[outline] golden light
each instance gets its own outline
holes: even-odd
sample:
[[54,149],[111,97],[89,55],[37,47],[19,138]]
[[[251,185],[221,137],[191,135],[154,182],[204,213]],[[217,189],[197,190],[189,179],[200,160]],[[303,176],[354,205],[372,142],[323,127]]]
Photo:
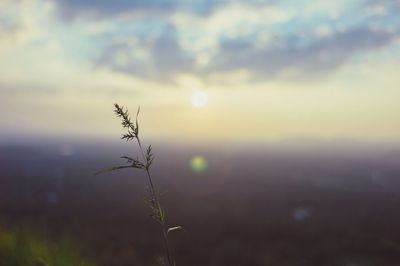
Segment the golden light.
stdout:
[[208,98],[207,94],[203,91],[197,91],[193,93],[191,97],[191,102],[193,106],[197,108],[204,107],[208,102]]

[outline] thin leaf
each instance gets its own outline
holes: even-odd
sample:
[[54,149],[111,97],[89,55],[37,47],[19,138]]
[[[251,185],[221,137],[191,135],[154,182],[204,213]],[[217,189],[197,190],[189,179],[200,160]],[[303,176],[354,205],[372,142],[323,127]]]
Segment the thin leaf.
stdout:
[[120,157],[122,158],[120,159],[126,159],[127,161],[127,163],[131,163],[135,160],[134,159],[128,156],[124,155]]
[[183,230],[184,231],[183,227],[181,226],[174,226],[176,227],[172,227],[168,228],[167,233],[168,233],[172,231],[179,230]]
[[131,166],[134,168],[142,169],[145,168],[145,165],[141,162],[139,160],[135,160],[133,161]]
[[139,133],[138,116],[140,112],[140,105],[139,105],[136,116],[135,121],[136,126],[135,133],[137,137]]
[[109,172],[120,169],[128,168],[132,168],[132,166],[130,165],[128,166],[119,166],[113,167],[106,169],[101,170],[95,173],[95,175],[101,174],[102,173]]

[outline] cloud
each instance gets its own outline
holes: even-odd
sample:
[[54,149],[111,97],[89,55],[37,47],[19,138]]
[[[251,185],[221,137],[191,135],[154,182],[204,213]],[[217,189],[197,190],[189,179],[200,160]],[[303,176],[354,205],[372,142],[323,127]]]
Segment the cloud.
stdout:
[[[32,0],[10,5],[14,7],[12,12],[0,12],[0,54],[7,54],[8,66],[13,72],[1,80],[9,80],[14,76],[21,80],[49,83],[60,80],[70,81],[75,75],[74,69],[100,69],[104,68],[111,72],[160,83],[177,80],[179,76],[189,75],[205,82],[218,75],[231,79],[237,78],[242,82],[252,79],[263,80],[282,77],[282,73],[294,73],[305,78],[331,72],[359,55],[372,52],[390,43],[398,36],[400,26],[387,6],[398,6],[396,1],[380,0],[376,2],[360,0],[310,3],[304,2],[285,2],[273,0],[259,1],[253,0],[225,1],[209,0],[205,1],[161,0],[140,1],[136,0],[96,1],[59,0],[49,1]],[[354,14],[354,9],[362,6],[366,9]],[[68,21],[63,20],[80,16],[80,20]],[[16,73],[24,72],[25,78]],[[60,11],[65,18],[59,19]]]
[[324,38],[313,39],[305,45],[301,38],[293,35],[286,38],[277,40],[269,45],[256,49],[253,39],[222,39],[220,42],[220,51],[216,57],[212,60],[212,64],[204,70],[206,73],[215,72],[225,72],[234,71],[238,69],[247,69],[257,76],[267,78],[271,77],[289,69],[294,69],[306,76],[313,76],[314,74],[333,70],[350,60],[358,53],[372,51],[388,44],[396,38],[398,34],[382,30],[383,31],[360,27],[341,32],[331,33]]
[[0,93],[3,97],[7,97],[9,101],[11,99],[8,97],[23,96],[29,96],[31,97],[33,95],[37,96],[50,95],[56,94],[60,91],[58,91],[53,88],[45,86],[41,86],[36,84],[29,85],[23,84],[7,84],[3,82],[0,82]]
[[0,16],[0,42],[1,40],[0,49],[0,54],[1,52],[1,48],[5,49],[3,47],[15,45],[18,34],[21,30],[21,26],[19,25],[14,21],[7,18],[3,16]]
[[178,12],[172,15],[170,20],[178,30],[180,34],[180,42],[182,47],[187,51],[195,53],[202,52],[211,53],[217,49],[219,38],[226,36],[233,38],[249,35],[260,32],[269,33],[275,31],[275,28],[291,20],[293,16],[292,12],[280,7],[271,5],[252,5],[248,3],[233,3],[215,9],[213,13],[206,17],[195,16],[182,12]]
[[56,0],[60,11],[65,17],[70,18],[79,15],[108,16],[112,16],[120,14],[146,10],[149,11],[168,11],[176,7],[176,3],[172,1],[159,1],[153,0],[141,1],[119,0],[115,1],[101,0],[97,1],[85,0]]
[[[390,43],[399,37],[398,33],[378,28],[359,27],[340,31],[325,27],[317,27],[304,36],[293,34],[285,36],[268,36],[264,41],[259,32],[235,38],[221,37],[217,40],[217,46],[211,54],[184,50],[179,42],[179,33],[173,26],[168,25],[156,35],[138,36],[130,37],[111,44],[105,49],[100,57],[95,61],[97,65],[105,66],[115,71],[141,77],[146,79],[162,81],[173,81],[176,76],[186,73],[202,78],[206,81],[218,74],[229,73],[236,75],[245,73],[246,79],[262,80],[276,78],[281,74],[292,72],[305,78],[317,77],[321,74],[329,73],[353,59],[357,55],[372,52]],[[199,63],[200,59],[205,61]]]
[[105,66],[114,70],[145,78],[157,80],[171,80],[172,76],[179,72],[186,72],[192,70],[193,66],[193,58],[182,50],[177,40],[177,33],[174,26],[166,24],[161,29],[150,33],[139,33],[135,32],[127,37],[117,38],[106,47],[101,54],[95,61],[95,65]]
[[102,0],[95,1],[89,0],[56,0],[60,12],[64,18],[70,19],[79,16],[90,16],[96,18],[106,18],[124,15],[124,14],[141,13],[154,13],[159,15],[171,13],[179,9],[188,12],[199,15],[211,13],[215,6],[221,5],[224,1],[210,0],[196,0],[194,1],[178,0],[114,0],[116,1]]
[[363,8],[363,12],[366,17],[371,17],[375,19],[380,18],[394,18],[393,22],[397,20],[398,15],[400,11],[400,1],[398,0],[367,0],[364,4]]
[[46,2],[36,1],[24,1],[1,1],[0,8],[0,54],[7,56],[14,53],[20,49],[24,49],[32,43],[40,41],[46,34],[45,30],[42,24],[44,22],[50,24],[47,20],[51,11],[51,5]]

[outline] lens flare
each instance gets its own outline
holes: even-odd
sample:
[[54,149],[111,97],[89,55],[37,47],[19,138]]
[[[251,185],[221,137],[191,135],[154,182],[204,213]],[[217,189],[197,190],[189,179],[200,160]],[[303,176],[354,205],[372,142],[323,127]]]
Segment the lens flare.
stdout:
[[191,159],[190,164],[190,166],[193,171],[196,172],[203,172],[207,169],[208,165],[208,164],[205,158],[201,156],[195,156]]

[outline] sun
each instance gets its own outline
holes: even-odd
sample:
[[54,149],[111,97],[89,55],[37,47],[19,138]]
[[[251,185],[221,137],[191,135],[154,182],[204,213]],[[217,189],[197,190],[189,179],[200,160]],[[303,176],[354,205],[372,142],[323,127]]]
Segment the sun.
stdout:
[[208,98],[207,94],[203,91],[197,91],[192,94],[191,99],[192,106],[196,107],[197,108],[204,107],[208,102]]

